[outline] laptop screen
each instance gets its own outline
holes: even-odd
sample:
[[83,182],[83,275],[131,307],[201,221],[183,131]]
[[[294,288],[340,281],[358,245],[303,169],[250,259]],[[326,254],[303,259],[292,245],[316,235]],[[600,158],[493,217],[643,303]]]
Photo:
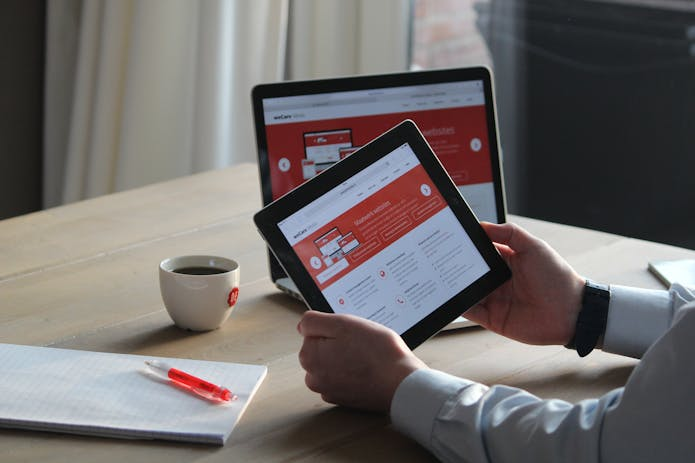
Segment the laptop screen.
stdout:
[[260,85],[253,89],[253,100],[258,146],[259,163],[264,205],[278,198],[406,119],[411,119],[415,122],[479,220],[502,222],[506,219],[492,91],[489,73],[484,67],[319,80],[302,82],[284,82]]

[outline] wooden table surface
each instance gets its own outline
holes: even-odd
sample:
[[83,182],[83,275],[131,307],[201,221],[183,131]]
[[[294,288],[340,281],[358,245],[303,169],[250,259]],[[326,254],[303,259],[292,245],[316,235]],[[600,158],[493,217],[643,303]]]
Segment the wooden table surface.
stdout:
[[[296,357],[302,340],[294,329],[305,307],[277,291],[268,277],[265,246],[252,224],[252,214],[261,207],[256,165],[247,164],[213,171],[0,221],[0,342],[110,352],[262,364],[269,366],[268,376],[224,447],[160,441],[124,440],[16,430],[0,430],[0,461],[140,462],[167,461],[235,462],[316,461],[432,461],[430,454],[392,429],[387,417],[331,406],[304,387],[304,375]],[[429,366],[489,384],[502,383],[525,388],[542,397],[555,397],[573,401],[598,395],[624,384],[636,361],[596,351],[583,360],[562,347],[525,346],[476,327],[439,334],[415,350]],[[175,327],[165,311],[159,292],[157,266],[164,257],[196,253],[217,254],[237,259],[241,266],[240,300],[228,321],[219,329],[203,333],[188,332]],[[647,260],[695,257],[694,251],[515,216],[509,218],[550,242],[581,274],[601,282],[660,288],[659,282],[646,270]]]

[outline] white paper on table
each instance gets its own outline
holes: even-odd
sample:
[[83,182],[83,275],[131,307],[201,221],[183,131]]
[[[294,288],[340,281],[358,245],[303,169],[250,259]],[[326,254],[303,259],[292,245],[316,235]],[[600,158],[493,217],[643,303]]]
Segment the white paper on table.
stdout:
[[[0,344],[0,427],[16,428],[114,437],[176,440],[224,445],[267,373],[267,366],[106,353],[6,344]],[[166,383],[156,380],[145,374],[145,360],[162,360],[173,367],[230,389],[239,398],[230,402],[212,402]]]

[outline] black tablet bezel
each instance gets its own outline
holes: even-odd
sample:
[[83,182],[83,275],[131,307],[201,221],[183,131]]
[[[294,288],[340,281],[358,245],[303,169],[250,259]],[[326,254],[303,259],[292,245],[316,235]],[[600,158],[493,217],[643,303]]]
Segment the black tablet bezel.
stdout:
[[[490,70],[485,67],[472,67],[416,71],[371,75],[355,76],[299,81],[288,81],[259,84],[252,89],[251,96],[258,153],[258,164],[261,183],[261,190],[263,205],[269,205],[273,200],[266,132],[266,126],[263,103],[265,99],[271,98],[385,88],[479,80],[483,82],[491,165],[493,177],[493,186],[496,202],[496,210],[499,224],[506,221],[506,207],[500,151],[498,127],[496,117],[493,88]],[[269,267],[273,282],[287,275],[270,252],[269,253]]]
[[280,222],[402,145],[408,143],[422,165],[491,270],[402,334],[402,338],[410,348],[414,348],[432,336],[470,307],[474,305],[510,277],[511,272],[482,228],[455,185],[416,126],[412,121],[405,121],[321,173],[270,204],[254,215],[254,221],[259,231],[286,272],[295,283],[310,309],[326,312],[334,312],[309,273],[304,267],[278,226]]

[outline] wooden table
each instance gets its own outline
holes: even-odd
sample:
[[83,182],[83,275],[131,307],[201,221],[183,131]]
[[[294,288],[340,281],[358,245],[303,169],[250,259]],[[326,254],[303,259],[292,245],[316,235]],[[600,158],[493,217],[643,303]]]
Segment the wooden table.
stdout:
[[[265,246],[255,230],[250,217],[261,206],[256,166],[249,164],[213,171],[27,215],[0,222],[0,342],[98,351],[265,364],[270,368],[267,378],[225,447],[156,441],[133,441],[14,430],[0,430],[0,461],[140,462],[167,461],[243,462],[310,461],[431,461],[430,454],[392,429],[386,417],[326,405],[303,385],[304,375],[296,356],[302,340],[294,329],[305,307],[278,292],[268,278]],[[596,351],[583,360],[564,348],[524,346],[476,327],[437,335],[415,351],[432,367],[487,383],[502,383],[525,388],[542,397],[557,397],[573,401],[597,395],[624,384],[636,361]],[[242,282],[239,303],[228,321],[219,330],[203,333],[186,332],[175,327],[165,311],[158,290],[157,264],[167,256],[198,253],[220,254],[240,261]],[[514,216],[509,217],[554,246],[579,272],[598,281],[658,288],[661,284],[646,271],[647,260],[695,257],[694,251]]]

